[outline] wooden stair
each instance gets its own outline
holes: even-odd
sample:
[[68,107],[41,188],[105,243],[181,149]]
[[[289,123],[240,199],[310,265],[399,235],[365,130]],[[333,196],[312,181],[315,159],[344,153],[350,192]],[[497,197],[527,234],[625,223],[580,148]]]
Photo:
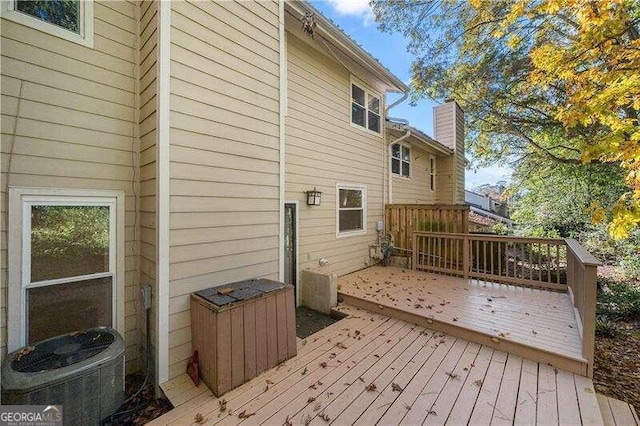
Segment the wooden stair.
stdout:
[[548,350],[529,345],[502,337],[469,328],[456,323],[423,316],[404,310],[347,294],[338,292],[339,299],[345,304],[412,323],[437,331],[443,332],[452,336],[478,343],[496,349],[538,362],[551,365],[557,368],[581,375],[587,376],[588,361],[581,357],[573,357],[566,354],[555,353]]
[[600,394],[596,394],[603,418],[604,426],[629,426],[640,425],[640,420],[634,408],[631,404]]

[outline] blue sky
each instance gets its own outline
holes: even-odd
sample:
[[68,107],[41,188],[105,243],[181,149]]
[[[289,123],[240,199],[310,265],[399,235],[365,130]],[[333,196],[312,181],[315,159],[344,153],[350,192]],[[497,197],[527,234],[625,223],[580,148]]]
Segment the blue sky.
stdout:
[[[401,34],[388,34],[379,32],[368,4],[368,0],[316,0],[311,3],[326,16],[338,25],[392,72],[410,86],[412,56],[406,50],[407,42]],[[432,100],[422,100],[415,106],[411,106],[408,100],[391,110],[390,116],[407,118],[412,126],[424,131],[429,135],[433,135],[432,107],[439,104]],[[466,188],[472,188],[485,183],[494,183],[501,180],[508,180],[512,170],[499,166],[491,166],[474,172],[467,170],[466,177]],[[398,97],[393,95],[388,99],[392,101]]]

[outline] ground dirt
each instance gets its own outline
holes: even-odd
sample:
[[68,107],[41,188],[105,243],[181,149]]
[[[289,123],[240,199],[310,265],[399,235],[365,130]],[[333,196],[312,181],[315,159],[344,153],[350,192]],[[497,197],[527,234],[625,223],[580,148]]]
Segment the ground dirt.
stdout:
[[298,307],[296,310],[296,337],[303,339],[338,321],[338,320],[328,315],[302,307]]
[[[173,408],[170,402],[163,398],[156,399],[154,393],[153,384],[148,384],[141,393],[126,404],[121,411],[134,410],[130,413],[124,414],[114,419],[113,425],[129,425],[136,426],[143,425],[169,411]],[[139,390],[145,378],[140,374],[126,375],[125,396],[125,400]]]
[[596,337],[594,372],[594,383],[597,392],[632,404],[640,414],[640,321],[636,322],[619,322],[620,331],[615,337]]

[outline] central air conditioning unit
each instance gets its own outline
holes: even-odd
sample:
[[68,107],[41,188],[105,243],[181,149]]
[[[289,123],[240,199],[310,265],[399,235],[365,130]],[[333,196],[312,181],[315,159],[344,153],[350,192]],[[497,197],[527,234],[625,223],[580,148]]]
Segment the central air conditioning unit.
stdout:
[[63,405],[63,424],[74,425],[96,425],[117,410],[122,404],[124,397],[124,340],[115,330],[105,327],[98,327],[51,338],[21,349],[8,355],[2,367],[2,404],[15,405]]

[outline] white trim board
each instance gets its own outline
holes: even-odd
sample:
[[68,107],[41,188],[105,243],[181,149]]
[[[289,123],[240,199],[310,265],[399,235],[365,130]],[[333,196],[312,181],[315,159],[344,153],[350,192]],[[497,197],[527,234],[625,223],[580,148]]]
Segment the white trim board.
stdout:
[[285,208],[285,177],[286,172],[285,163],[286,118],[287,106],[287,60],[284,16],[285,12],[284,0],[279,0],[279,79],[279,200],[278,223],[279,234],[278,257],[278,281],[284,282],[285,254],[284,240],[285,226],[284,222]]
[[156,171],[156,213],[157,219],[156,234],[156,305],[156,384],[163,383],[169,379],[169,310],[170,288],[169,274],[170,236],[170,120],[170,28],[171,1],[163,0],[158,3],[158,32],[157,85],[157,117],[156,128],[157,140],[156,148],[157,152]]

